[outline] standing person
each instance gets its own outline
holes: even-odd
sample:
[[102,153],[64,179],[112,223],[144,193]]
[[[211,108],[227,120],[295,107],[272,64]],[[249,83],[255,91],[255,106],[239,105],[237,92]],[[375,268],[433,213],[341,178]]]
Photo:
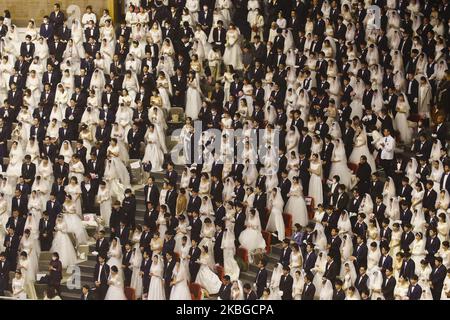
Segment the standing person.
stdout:
[[60,296],[60,285],[62,278],[62,264],[60,260],[59,259],[59,254],[55,251],[52,255],[52,260],[50,261],[49,268],[49,286],[53,287]]
[[395,140],[391,135],[391,133],[389,129],[384,129],[383,134],[384,136],[383,141],[381,144],[381,151],[380,149],[381,154],[380,157],[381,161],[381,165],[388,176],[393,176],[394,153],[396,145]]
[[169,300],[171,295],[172,288],[173,286],[172,279],[176,277],[176,273],[174,277],[174,269],[176,265],[176,261],[173,257],[173,253],[168,251],[165,255],[165,259],[163,273],[163,279],[164,283],[165,293],[166,300]]
[[432,291],[433,300],[440,300],[441,298],[441,293],[443,288],[443,284],[446,276],[447,270],[445,266],[443,265],[443,261],[442,257],[436,257],[434,261],[434,268],[431,273],[430,277],[431,285],[431,293]]
[[283,269],[283,275],[282,275],[280,280],[279,287],[280,291],[282,291],[282,300],[292,300],[292,295],[293,279],[291,275],[289,274],[290,270],[289,266],[284,266]]
[[129,188],[125,190],[125,197],[122,203],[123,210],[127,213],[127,217],[128,227],[132,229],[134,229],[135,225],[136,207],[136,199],[131,189],[129,189]]
[[117,266],[113,265],[110,269],[110,274],[109,278],[107,282],[108,287],[104,300],[125,300],[127,299],[124,292],[124,285],[122,277]]
[[107,256],[103,255],[99,255],[97,264],[96,264],[94,272],[94,281],[96,289],[95,291],[98,300],[104,300],[105,297],[108,290],[109,286],[108,280],[110,276],[110,267],[105,261]]
[[257,264],[259,269],[256,276],[255,283],[256,291],[258,299],[259,298],[261,298],[264,289],[267,285],[267,279],[268,273],[266,269],[267,261],[263,259]]
[[39,224],[39,239],[42,252],[43,251],[49,251],[52,245],[53,237],[54,223],[50,221],[48,213],[45,210],[43,213],[43,217],[40,219]]
[[4,296],[4,292],[7,288],[9,283],[9,272],[10,270],[7,262],[6,261],[6,256],[4,252],[3,252],[1,253],[0,254],[0,296]]

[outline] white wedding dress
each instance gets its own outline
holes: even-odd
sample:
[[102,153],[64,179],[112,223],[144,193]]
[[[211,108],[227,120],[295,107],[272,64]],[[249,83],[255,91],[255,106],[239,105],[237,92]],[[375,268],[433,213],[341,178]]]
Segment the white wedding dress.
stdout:
[[100,186],[97,193],[97,201],[99,202],[100,206],[100,215],[105,224],[105,227],[109,227],[109,222],[111,214],[112,208],[112,203],[110,190],[106,186],[104,187]]
[[345,185],[348,191],[350,190],[352,185],[351,180],[352,173],[347,165],[347,160],[344,146],[341,140],[342,139],[338,139],[339,142],[335,144],[335,146],[333,150],[332,161],[331,167],[328,179],[332,179],[337,174],[340,178],[340,183]]
[[195,76],[192,80],[188,79],[188,87],[186,93],[186,107],[185,111],[186,117],[191,117],[193,121],[198,119],[198,114],[200,110],[202,102],[201,95],[200,86],[198,81],[196,77]]
[[311,161],[310,165],[310,169],[314,170],[316,172],[311,172],[311,174],[309,184],[309,193],[308,195],[314,199],[314,203],[317,208],[317,204],[322,204],[323,202],[322,176],[322,166],[320,162],[315,163]]
[[[223,250],[224,266],[224,270],[225,274],[230,276],[231,281],[239,280],[240,269],[234,257],[236,252],[234,231],[230,229],[224,232],[221,247]],[[208,256],[212,254],[211,252]]]
[[115,274],[115,275],[111,274],[109,280],[109,286],[105,297],[104,300],[127,300],[127,299],[124,292],[124,286],[123,281],[119,274]]
[[123,198],[125,189],[130,187],[130,177],[127,169],[123,162],[119,158],[118,156],[120,153],[119,147],[110,145],[107,150],[109,154],[109,159],[107,160],[104,174],[104,178],[111,193],[112,196],[113,194],[120,202]]
[[348,160],[349,160],[350,163],[359,164],[361,155],[365,155],[367,157],[367,161],[371,168],[372,172],[376,172],[376,165],[373,157],[370,153],[367,144],[367,140],[366,136],[364,132],[361,132],[360,134],[355,137],[355,145],[351,154]]
[[266,228],[267,231],[274,232],[278,232],[278,239],[284,240],[285,236],[285,226],[282,214],[284,205],[280,190],[281,189],[277,188],[277,192],[274,197],[272,192],[269,197],[269,206],[270,214]]
[[239,237],[239,244],[250,252],[252,252],[258,249],[264,250],[266,245],[265,241],[261,233],[261,226],[258,212],[253,216],[248,213],[248,219],[246,223],[246,230],[242,231]]
[[163,170],[162,167],[164,160],[164,155],[160,145],[158,135],[156,130],[150,131],[150,128],[146,133],[145,137],[147,144],[142,162],[144,163],[148,162],[151,163],[151,172],[159,172]]
[[191,300],[191,296],[187,280],[185,275],[186,273],[185,267],[183,263],[178,263],[174,270],[173,271],[173,280],[176,282],[172,287],[170,295],[170,300]]
[[131,259],[132,269],[132,274],[131,278],[130,287],[134,288],[136,298],[138,299],[142,297],[143,289],[142,277],[140,275],[140,270],[142,259],[142,254],[140,250],[140,244],[139,244],[141,233],[135,230],[132,237],[131,241],[134,243],[133,248],[133,254]]
[[302,190],[302,186],[298,183],[293,183],[289,192],[289,198],[285,207],[284,212],[292,215],[292,222],[294,226],[297,223],[305,227],[308,223],[308,214],[306,204],[303,195]]
[[62,222],[57,222],[55,227],[56,233],[52,243],[51,252],[56,252],[59,254],[59,258],[61,262],[64,269],[71,265],[75,265],[77,261],[77,255],[71,240],[68,235],[67,226],[63,220]]
[[159,259],[157,263],[153,262],[150,269],[150,273],[152,274],[149,287],[147,300],[165,300],[165,291],[163,281],[163,263],[162,259]]
[[[208,254],[206,252],[200,256],[199,263],[201,265],[195,281],[197,283],[203,288],[207,290],[210,295],[213,295],[218,293],[222,284],[219,278],[208,266],[209,258]],[[224,259],[225,260],[225,255]]]
[[224,54],[223,59],[225,65],[232,65],[235,70],[241,70],[243,67],[242,56],[239,39],[240,34],[238,30],[230,30],[226,33],[226,42]]

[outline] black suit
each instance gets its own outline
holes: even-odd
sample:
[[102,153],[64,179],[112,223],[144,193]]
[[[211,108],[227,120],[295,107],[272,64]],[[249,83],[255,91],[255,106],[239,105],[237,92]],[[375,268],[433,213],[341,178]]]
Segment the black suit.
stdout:
[[170,283],[172,279],[173,271],[176,264],[176,263],[175,259],[171,259],[170,261],[165,261],[164,266],[164,272],[163,276],[164,282],[165,292],[166,300],[169,300],[170,296],[171,289]]
[[410,285],[408,291],[407,295],[409,298],[409,300],[420,300],[420,298],[422,294],[422,288],[420,287],[421,286],[417,284],[415,285]]
[[222,284],[221,286],[218,293],[220,299],[223,300],[231,300],[231,290],[232,284],[230,283],[226,284],[228,285]]
[[367,274],[362,275],[362,277],[359,273],[355,281],[355,286],[359,293],[360,294],[364,291],[368,291],[368,283],[369,278]]
[[98,239],[96,242],[95,247],[95,251],[98,252],[99,257],[101,255],[106,256],[108,251],[109,251],[109,243],[107,239],[105,238],[101,239]]
[[190,259],[189,264],[189,270],[191,277],[191,281],[195,282],[196,277],[200,267],[200,266],[196,261],[201,258],[200,257],[201,252],[199,248],[197,247],[191,247],[189,250]]
[[238,212],[237,211],[235,218],[235,224],[234,229],[235,239],[238,241],[240,235],[245,228],[245,223],[246,217],[244,212],[242,211]]
[[55,184],[52,187],[52,193],[55,194],[56,200],[53,202],[50,200],[47,201],[46,206],[46,210],[49,216],[49,220],[54,224],[55,224],[57,216],[61,213],[62,209],[61,203],[60,200],[64,201],[65,197],[65,195],[64,186],[60,186]]
[[95,202],[95,197],[97,193],[96,189],[92,183],[89,183],[89,184],[82,180],[81,185],[82,197],[83,213],[90,213],[95,212],[95,206],[94,208]]
[[124,285],[125,287],[129,287],[131,282],[132,272],[132,265],[131,261],[133,254],[133,250],[129,250],[131,251],[126,251],[124,252],[122,258],[122,265],[126,266],[125,267],[123,270],[124,276]]
[[45,221],[44,217],[43,219],[42,217],[39,222],[39,237],[41,248],[41,250],[45,251],[49,251],[51,247],[53,239],[54,224],[55,223],[49,220]]
[[304,257],[303,268],[307,274],[309,272],[314,268],[317,257],[316,253],[313,250],[310,254],[306,252]]
[[283,291],[282,300],[291,300],[293,299],[292,294],[293,279],[291,275],[288,274],[287,276],[282,275],[280,280],[279,287],[280,291]]
[[[64,179],[64,183],[67,184],[68,182],[69,168],[69,164],[65,163],[62,166],[58,163],[56,163],[53,167],[53,171],[56,181],[59,177],[60,178]],[[61,203],[63,203],[62,201]]]
[[415,264],[413,260],[412,259],[408,259],[403,261],[400,271],[399,276],[403,277],[406,279],[410,279],[415,273]]
[[96,289],[96,293],[99,300],[104,300],[106,294],[109,287],[108,282],[108,281],[110,274],[110,267],[108,264],[104,263],[103,264],[97,263],[95,267],[94,274],[94,281],[99,281],[100,283],[98,287]]
[[357,185],[360,193],[361,194],[369,193],[370,185],[370,175],[372,174],[372,170],[370,166],[366,161],[365,163],[361,164],[361,162],[358,166],[358,168],[356,171],[356,176],[359,180]]
[[331,263],[327,263],[324,275],[324,277],[328,279],[333,285],[335,281],[337,276],[339,275],[339,267],[337,263],[333,261]]
[[430,275],[430,280],[432,284],[433,288],[431,289],[433,298],[435,300],[440,300],[443,287],[443,283],[445,279],[447,271],[446,266],[442,265],[437,268],[433,268],[432,272]]
[[150,258],[148,259],[143,259],[141,263],[140,271],[143,273],[142,277],[143,293],[148,293],[148,291],[150,283],[150,269],[152,264],[152,260]]
[[23,194],[19,197],[21,198],[14,197],[12,200],[12,211],[17,210],[18,210],[21,215],[24,216],[26,215],[28,211],[28,206],[27,208],[28,202],[27,195],[25,194]]
[[[156,185],[152,185],[151,188],[149,185],[145,185],[144,188],[145,199],[145,203],[151,202],[155,208],[159,203],[159,190],[157,186]],[[150,188],[150,192],[149,190]]]
[[340,290],[334,289],[333,291],[333,295],[332,300],[345,300],[345,293],[341,288]]
[[302,294],[301,299],[302,300],[314,300],[314,297],[316,289],[313,283],[312,282],[308,284],[306,283],[305,283]]
[[396,281],[394,277],[392,276],[389,278],[384,278],[383,281],[381,289],[383,295],[386,300],[394,300],[394,292],[396,284]]
[[284,266],[288,266],[290,262],[290,256],[292,251],[290,247],[286,247],[288,248],[283,249],[281,254],[280,256],[279,263],[280,263]]
[[354,262],[355,268],[357,270],[359,270],[359,268],[363,266],[367,268],[367,254],[368,252],[367,245],[363,243],[362,244],[354,249],[353,256],[357,258],[356,259]]
[[201,237],[200,237],[202,226],[202,222],[200,218],[192,218],[190,219],[191,233],[191,239],[195,239],[198,241],[200,241]]
[[[223,238],[224,233],[225,232],[221,230],[220,232],[216,232],[214,238],[214,261],[223,267],[224,263],[223,250],[221,246]],[[216,214],[216,219],[220,219],[219,218]]]
[[433,189],[430,190],[425,190],[425,191],[422,204],[424,209],[425,208],[430,210],[434,208],[435,208],[436,198],[437,200],[437,194],[435,190]]
[[134,195],[130,195],[132,196],[127,196],[123,199],[122,204],[123,209],[126,213],[128,218],[128,226],[133,229],[135,225],[136,207],[136,199]]
[[259,269],[257,274],[256,277],[255,282],[257,291],[257,295],[259,299],[262,296],[264,288],[267,286],[267,275],[268,277],[267,270],[265,269]]
[[21,44],[20,51],[20,55],[26,58],[33,57],[34,57],[35,48],[35,44],[31,42],[30,43],[22,42]]
[[245,294],[244,300],[257,300],[258,298],[258,297],[254,291],[252,290],[247,294],[243,293]]

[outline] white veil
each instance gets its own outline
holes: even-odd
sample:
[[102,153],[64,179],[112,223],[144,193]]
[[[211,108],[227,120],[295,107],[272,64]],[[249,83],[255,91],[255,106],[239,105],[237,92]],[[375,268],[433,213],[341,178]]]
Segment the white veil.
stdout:
[[[332,300],[333,294],[333,287],[329,279],[323,278],[322,286],[321,287],[319,291],[320,291],[319,301],[320,300]],[[324,282],[326,283],[323,283]]]
[[326,250],[327,243],[327,239],[325,235],[323,225],[319,223],[315,223],[314,231],[316,232],[316,239],[315,243],[317,247],[320,251]]
[[350,235],[351,234],[344,234],[342,238],[343,240],[341,244],[341,249],[340,247],[341,255],[341,260],[343,261],[347,261],[353,253],[353,246],[352,239]]

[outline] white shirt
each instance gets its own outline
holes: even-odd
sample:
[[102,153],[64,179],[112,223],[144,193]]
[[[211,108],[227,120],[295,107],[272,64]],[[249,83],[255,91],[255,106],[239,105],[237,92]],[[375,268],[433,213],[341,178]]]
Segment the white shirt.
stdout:
[[89,21],[92,20],[94,21],[94,25],[96,23],[97,19],[96,20],[96,15],[93,13],[84,13],[82,17],[82,23],[85,27],[86,28]]
[[449,179],[449,173],[444,173],[444,177],[442,185],[442,187],[444,190],[447,182],[448,177]]
[[101,265],[100,263],[99,270],[97,281],[100,282],[101,280],[101,274],[103,267],[102,263]]
[[395,140],[392,136],[388,135],[390,136],[385,137],[383,141],[384,143],[384,147],[382,148],[381,155],[381,159],[386,160],[391,160],[394,158]]

